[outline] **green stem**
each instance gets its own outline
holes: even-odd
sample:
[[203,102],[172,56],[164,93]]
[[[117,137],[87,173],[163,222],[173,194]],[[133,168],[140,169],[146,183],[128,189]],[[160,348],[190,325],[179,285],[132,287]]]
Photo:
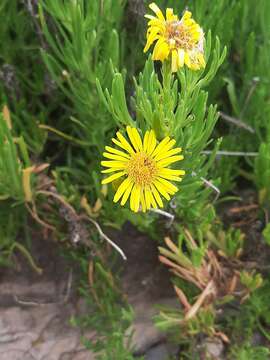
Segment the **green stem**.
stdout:
[[258,319],[257,321],[257,325],[262,334],[263,334],[268,341],[270,341],[270,334],[266,331]]
[[160,136],[163,138],[168,135],[170,136],[170,124],[166,124],[166,115],[169,111],[173,110],[172,107],[172,91],[171,87],[172,83],[172,77],[170,61],[165,60],[162,64],[162,75],[163,79],[162,80],[163,91],[161,93],[162,99],[161,103],[160,114],[162,114],[164,118],[159,118]]
[[162,68],[163,84],[164,93],[168,96],[170,92],[171,82],[171,71],[170,62],[165,60],[162,64]]
[[73,137],[69,135],[64,133],[61,131],[49,126],[45,125],[39,125],[39,128],[47,130],[52,132],[65,139],[66,140],[73,142],[81,146],[89,146],[89,143],[84,141],[82,141]]

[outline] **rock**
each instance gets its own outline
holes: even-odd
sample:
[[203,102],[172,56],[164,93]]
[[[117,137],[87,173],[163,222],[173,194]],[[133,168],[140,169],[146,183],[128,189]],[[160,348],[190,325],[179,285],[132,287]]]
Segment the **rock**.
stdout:
[[160,344],[156,346],[147,351],[145,355],[145,360],[167,360],[170,354],[169,353],[165,345],[164,344]]
[[205,340],[205,344],[204,344],[207,355],[211,357],[211,359],[216,360],[222,360],[223,358],[224,345],[220,339],[216,338],[210,339],[212,338],[208,338]]
[[149,349],[144,355],[144,359],[147,360],[163,360],[174,359],[176,355],[178,350],[178,346],[166,343],[160,343],[162,344],[157,344],[157,345]]
[[[80,340],[83,334],[79,328],[70,326],[69,321],[72,316],[76,315],[81,311],[81,307],[77,308],[77,303],[76,299],[72,297],[72,288],[67,294],[67,284],[69,283],[70,275],[69,271],[63,271],[64,267],[58,258],[54,262],[50,256],[51,268],[48,266],[43,276],[36,276],[31,272],[16,272],[10,270],[6,273],[1,272],[0,291],[0,360],[90,360],[94,359],[94,355],[83,347]],[[90,338],[93,334],[90,333],[86,335]],[[59,268],[55,269],[57,263]]]
[[[136,302],[131,296],[130,302],[133,306],[135,316],[134,323],[132,327],[134,333],[132,339],[132,345],[135,350],[135,354],[144,354],[147,350],[151,348],[157,344],[162,342],[166,339],[166,334],[158,330],[155,326],[153,320],[154,315],[158,314],[158,310],[154,306],[153,302],[147,300],[143,294],[140,296],[136,296]],[[158,300],[158,304],[164,306],[177,306],[176,300],[172,298],[163,298]]]
[[80,340],[82,334],[78,328],[71,327],[68,322],[71,315],[74,311],[72,305],[68,304],[62,305],[54,304],[39,306],[23,308],[22,307],[0,308],[0,316],[1,320],[0,327],[0,360],[73,360],[94,359],[93,355],[81,345]]

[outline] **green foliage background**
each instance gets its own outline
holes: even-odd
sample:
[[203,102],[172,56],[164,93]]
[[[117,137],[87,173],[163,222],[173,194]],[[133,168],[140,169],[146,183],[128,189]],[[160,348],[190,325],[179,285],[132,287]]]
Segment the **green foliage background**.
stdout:
[[[195,73],[185,69],[175,77],[169,76],[161,80],[161,68],[143,53],[146,25],[143,15],[148,11],[146,1],[132,0],[98,0],[88,1],[46,0],[36,1],[2,0],[0,6],[0,106],[9,108],[12,127],[8,125],[5,113],[0,117],[0,262],[5,266],[14,250],[22,251],[35,269],[31,254],[31,243],[28,226],[30,201],[26,199],[26,171],[30,171],[28,187],[40,217],[47,217],[56,228],[55,237],[69,244],[69,235],[62,227],[63,220],[55,208],[49,216],[42,208],[47,199],[39,194],[39,175],[31,167],[48,162],[49,166],[44,172],[54,182],[57,192],[79,212],[84,211],[81,201],[85,195],[93,217],[102,226],[120,228],[127,220],[160,242],[160,229],[159,214],[134,215],[127,209],[112,203],[113,190],[109,187],[107,195],[101,187],[100,162],[104,147],[119,128],[123,129],[128,124],[136,124],[143,130],[154,128],[159,138],[166,134],[173,135],[185,152],[185,159],[181,165],[187,172],[178,195],[165,209],[176,217],[171,231],[179,234],[185,225],[200,243],[199,253],[191,256],[199,263],[209,245],[204,236],[216,221],[221,228],[220,220],[216,214],[215,187],[219,188],[221,201],[231,196],[239,196],[239,189],[243,186],[254,189],[262,213],[269,214],[270,188],[270,99],[269,95],[270,69],[270,2],[266,0],[221,0],[155,1],[163,9],[170,6],[179,14],[187,6],[206,33],[206,55],[208,62],[206,70]],[[93,345],[86,341],[86,345],[98,352],[101,359],[109,359],[113,348],[115,359],[132,359],[132,349],[126,346],[125,333],[132,320],[132,312],[130,308],[113,289],[100,285],[108,280],[113,259],[104,262],[97,256],[94,261],[97,265],[99,282],[96,290],[104,299],[104,314],[99,314],[90,321],[73,322],[95,327],[106,340]],[[265,347],[251,349],[250,342],[254,331],[263,331],[268,340],[269,312],[263,292],[257,292],[243,310],[239,310],[239,319],[233,318],[221,325],[236,330],[247,318],[250,332],[236,344],[232,344],[230,352],[237,359],[262,359],[269,354]],[[73,259],[81,265],[83,279],[87,278],[86,265],[90,254],[69,249]],[[240,243],[239,236],[228,230],[226,247],[234,254]],[[83,280],[80,289],[94,308],[94,302],[86,291],[86,284]],[[97,233],[91,240],[99,250],[104,251]],[[18,233],[23,233],[26,241],[18,240]],[[262,216],[263,227],[267,227],[267,217]],[[95,211],[97,200],[102,205]],[[267,281],[264,287],[269,293],[269,285]],[[222,151],[229,152],[230,156],[222,155]],[[257,315],[261,322],[252,321]],[[237,151],[243,155],[232,156]]]

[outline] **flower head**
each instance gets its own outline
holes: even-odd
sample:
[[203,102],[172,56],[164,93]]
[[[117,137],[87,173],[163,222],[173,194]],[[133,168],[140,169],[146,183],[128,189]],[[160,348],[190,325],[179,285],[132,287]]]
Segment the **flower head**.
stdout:
[[177,70],[185,65],[194,71],[205,67],[205,62],[203,52],[204,38],[204,34],[201,28],[192,18],[191,12],[185,11],[181,19],[179,20],[178,16],[173,13],[173,9],[169,8],[166,9],[166,16],[165,18],[158,6],[152,2],[149,6],[156,16],[149,15],[145,15],[146,18],[150,19],[148,23],[147,42],[144,49],[144,52],[148,51],[151,45],[156,41],[152,56],[153,60],[158,60],[163,61],[171,56],[171,66],[172,72],[176,72]]
[[168,180],[177,181],[181,181],[185,171],[169,169],[168,166],[173,163],[182,160],[181,148],[173,148],[175,144],[175,140],[166,137],[158,144],[154,131],[147,131],[142,139],[137,129],[127,126],[127,132],[130,142],[118,131],[116,135],[117,139],[113,138],[112,141],[121,149],[105,146],[106,151],[102,155],[109,160],[102,161],[101,165],[107,168],[101,172],[106,173],[114,173],[103,180],[101,184],[106,184],[122,177],[122,181],[118,187],[113,200],[117,203],[121,198],[121,205],[124,206],[130,196],[130,209],[137,212],[141,206],[143,212],[152,208],[163,207],[163,202],[161,196],[169,200],[179,189]]

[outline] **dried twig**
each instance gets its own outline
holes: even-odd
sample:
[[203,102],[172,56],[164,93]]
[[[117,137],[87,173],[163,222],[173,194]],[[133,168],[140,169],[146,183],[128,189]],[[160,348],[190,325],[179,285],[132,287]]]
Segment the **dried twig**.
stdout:
[[[217,201],[219,197],[221,192],[220,191],[212,182],[204,178],[205,177],[200,177],[200,180],[202,180],[204,184],[208,187],[209,187],[216,192],[216,195],[213,202],[216,202]],[[192,171],[192,176],[196,176],[197,174],[196,172]]]
[[188,320],[195,316],[198,311],[204,302],[207,297],[212,294],[215,294],[215,286],[213,281],[211,280],[202,292],[195,303],[194,304],[186,314],[185,316],[185,320]]
[[232,214],[237,214],[245,212],[248,212],[253,210],[257,210],[259,207],[259,205],[255,204],[249,204],[251,205],[247,205],[236,207],[229,209],[229,213]]
[[68,300],[70,296],[72,286],[73,276],[73,271],[74,270],[70,269],[67,283],[66,292],[66,293],[63,298],[63,303],[67,303]]
[[[14,294],[13,297],[16,303],[21,304],[19,305],[30,306],[43,306],[52,304],[52,303],[42,303],[35,301],[27,301],[21,300],[17,297],[18,296]],[[53,305],[54,304],[56,303],[53,303]]]
[[102,304],[100,302],[94,286],[94,262],[92,261],[90,261],[88,265],[88,279],[90,287],[90,290],[95,300],[97,305],[102,312],[104,312],[104,310]]
[[179,299],[181,304],[184,306],[184,310],[188,312],[191,308],[192,307],[188,301],[187,297],[186,296],[182,290],[178,287],[175,285],[174,284],[174,289]]
[[[217,151],[216,154],[216,156],[241,156],[254,157],[258,156],[258,152],[250,152],[232,151]],[[211,155],[212,153],[212,151],[211,151],[206,150],[201,152],[202,154]]]
[[219,113],[221,118],[228,122],[229,122],[235,125],[240,128],[242,128],[248,131],[253,134],[255,133],[255,131],[252,127],[248,125],[244,122],[239,119],[236,118],[228,115],[220,111]]
[[[67,209],[68,209],[70,214],[74,217],[75,221],[85,220],[90,222],[95,225],[96,228],[100,236],[106,241],[113,247],[117,250],[124,260],[128,260],[121,248],[112,241],[102,230],[100,226],[96,221],[85,215],[78,215],[73,207],[68,203],[59,195],[54,192],[50,191],[41,190],[37,192],[37,193],[45,195],[50,196],[56,199]],[[81,239],[77,236],[74,237],[74,242],[77,242]]]
[[241,111],[240,116],[241,117],[243,116],[246,110],[252,96],[257,86],[260,81],[260,78],[258,77],[254,77],[252,80],[252,84],[247,95],[245,102]]
[[170,227],[172,224],[175,218],[176,217],[172,214],[163,210],[159,209],[151,209],[149,210],[155,213],[159,214],[170,219],[167,224],[167,227]]
[[73,274],[72,268],[69,272],[67,283],[66,290],[65,294],[60,295],[60,299],[58,301],[52,302],[45,302],[35,301],[31,300],[31,301],[19,299],[17,295],[15,293],[13,296],[15,302],[21,305],[28,306],[45,306],[57,304],[66,304],[69,298],[72,286]]
[[38,223],[44,227],[49,229],[53,231],[55,230],[55,227],[47,223],[41,219],[39,217],[37,213],[36,207],[34,203],[32,203],[33,207],[33,211],[30,207],[26,202],[25,205],[27,209],[33,218],[33,219],[37,221],[37,223]]
[[126,259],[127,261],[127,257],[126,256],[120,247],[116,244],[105,234],[104,233],[101,228],[99,224],[94,220],[89,217],[83,215],[79,217],[83,219],[84,219],[94,224],[100,235],[104,240],[108,242],[111,246],[115,248],[125,261]]
[[187,269],[176,264],[164,256],[159,256],[159,261],[164,264],[170,267],[171,268],[170,270],[176,275],[182,278],[191,282],[195,285],[200,289],[202,289],[202,286],[199,281],[195,278],[193,273]]

